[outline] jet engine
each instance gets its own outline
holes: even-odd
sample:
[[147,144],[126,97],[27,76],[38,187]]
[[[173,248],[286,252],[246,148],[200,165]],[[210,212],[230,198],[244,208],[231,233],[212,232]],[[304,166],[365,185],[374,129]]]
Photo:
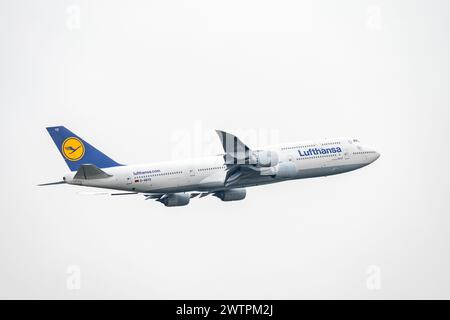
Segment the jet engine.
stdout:
[[162,197],[157,201],[159,201],[165,205],[166,207],[183,206],[187,205],[190,201],[190,195],[185,193],[175,193],[171,194],[168,194]]
[[296,165],[292,162],[282,162],[281,164],[280,162],[276,168],[276,176],[280,178],[292,178],[297,174],[297,170]]
[[234,201],[243,200],[246,196],[246,189],[244,188],[236,188],[238,189],[234,189],[221,191],[214,193],[214,195],[223,201]]
[[256,159],[256,164],[262,167],[270,167],[275,166],[279,163],[279,158],[277,153],[273,151],[267,151],[261,150],[263,151],[258,151],[254,153],[254,155]]

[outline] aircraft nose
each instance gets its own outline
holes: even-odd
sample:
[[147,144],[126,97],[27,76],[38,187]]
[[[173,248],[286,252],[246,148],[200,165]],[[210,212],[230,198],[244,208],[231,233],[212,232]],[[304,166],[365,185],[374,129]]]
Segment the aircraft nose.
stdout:
[[376,151],[375,151],[372,162],[376,161],[380,156],[380,153]]

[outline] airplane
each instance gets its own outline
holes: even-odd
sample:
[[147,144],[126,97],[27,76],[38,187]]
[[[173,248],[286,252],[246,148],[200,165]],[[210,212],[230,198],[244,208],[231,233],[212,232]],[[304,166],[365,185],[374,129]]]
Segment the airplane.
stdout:
[[224,131],[216,130],[223,148],[224,152],[218,155],[192,159],[136,165],[124,165],[115,161],[63,126],[55,126],[46,128],[68,166],[71,172],[65,175],[61,181],[42,184],[38,186],[44,186],[64,184],[111,189],[121,192],[110,193],[114,196],[121,195],[142,194],[146,200],[153,199],[162,203],[167,207],[186,206],[192,198],[212,195],[223,201],[238,201],[246,198],[246,188],[249,187],[299,179],[328,176],[352,171],[369,165],[381,156],[378,152],[361,144],[358,139],[350,138],[329,139],[282,144],[258,149],[251,149],[236,136]]

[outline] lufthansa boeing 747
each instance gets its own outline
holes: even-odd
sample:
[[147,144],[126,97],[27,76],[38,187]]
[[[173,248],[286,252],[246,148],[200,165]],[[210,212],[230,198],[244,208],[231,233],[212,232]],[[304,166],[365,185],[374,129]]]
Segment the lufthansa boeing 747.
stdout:
[[43,184],[39,186],[65,184],[111,189],[121,191],[110,195],[141,194],[147,199],[154,199],[169,207],[187,205],[192,198],[213,195],[224,201],[243,200],[246,196],[246,187],[255,186],[291,180],[332,175],[351,171],[364,167],[379,158],[379,153],[372,149],[364,146],[356,139],[350,138],[330,139],[318,141],[306,141],[273,146],[256,150],[251,149],[237,137],[229,133],[217,130],[224,152],[219,155],[189,160],[175,161],[137,165],[124,165],[113,160],[63,126],[47,127],[47,130],[67,164],[71,172],[65,175],[62,181]]

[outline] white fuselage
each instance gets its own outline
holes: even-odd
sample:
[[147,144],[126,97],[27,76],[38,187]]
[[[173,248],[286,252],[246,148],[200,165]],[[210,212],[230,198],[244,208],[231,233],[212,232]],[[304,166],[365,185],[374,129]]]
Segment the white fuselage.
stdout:
[[241,179],[238,183],[228,187],[224,184],[227,171],[223,155],[204,157],[196,159],[114,167],[102,169],[112,177],[102,179],[86,180],[74,179],[75,172],[66,175],[64,179],[67,183],[71,184],[112,189],[124,191],[146,193],[166,193],[200,191],[211,191],[247,187],[290,180],[331,175],[351,171],[370,164],[378,158],[379,154],[372,149],[362,146],[357,139],[337,139],[318,141],[307,141],[267,147],[260,149],[274,151],[278,154],[280,162],[291,162],[295,164],[296,174],[288,178],[279,178],[275,175],[262,175],[248,179]]

